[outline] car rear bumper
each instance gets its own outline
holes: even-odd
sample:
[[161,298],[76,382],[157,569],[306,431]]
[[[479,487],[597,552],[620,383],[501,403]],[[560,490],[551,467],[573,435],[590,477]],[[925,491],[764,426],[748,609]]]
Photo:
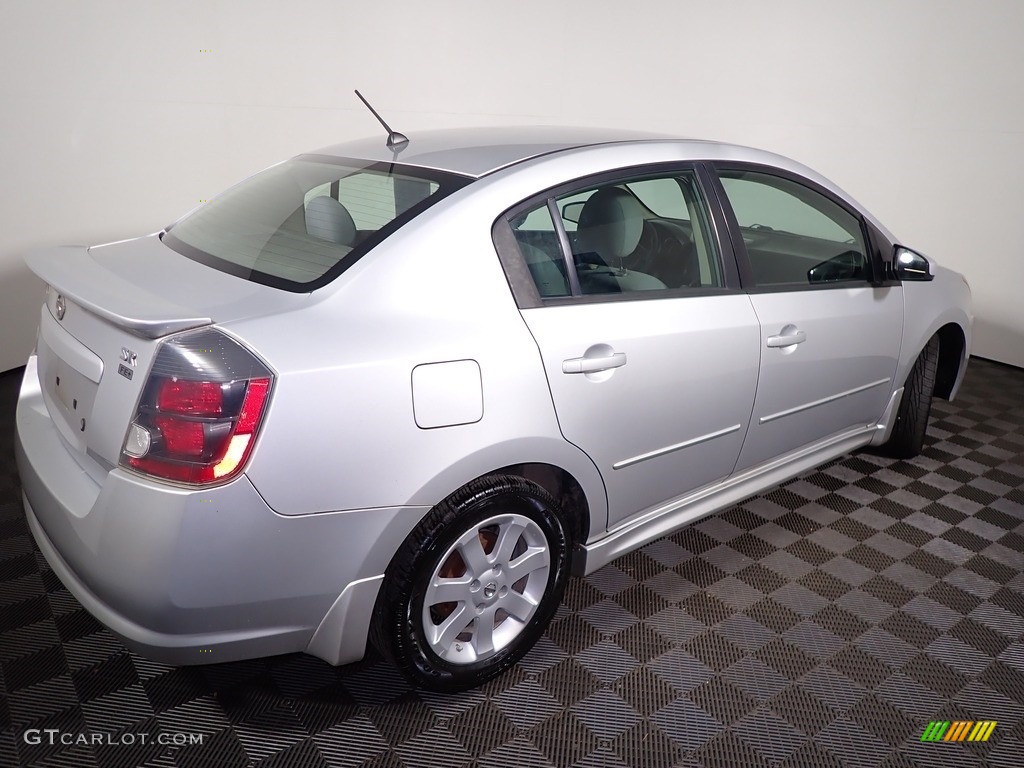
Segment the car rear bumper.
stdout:
[[416,507],[370,509],[287,517],[274,513],[244,475],[223,486],[200,490],[157,483],[116,467],[98,480],[94,467],[84,468],[88,458],[77,459],[67,447],[45,408],[36,373],[35,358],[30,358],[17,407],[15,448],[28,524],[43,555],[62,582],[88,611],[139,654],[174,665],[221,662],[305,650],[336,664],[359,660],[365,651],[367,632],[380,580],[394,551],[426,510]]
[[174,665],[222,662],[295,651],[304,649],[311,635],[310,627],[274,627],[261,630],[248,630],[177,634],[152,630],[135,622],[113,609],[92,591],[86,583],[76,575],[60,555],[40,524],[27,497],[23,496],[29,528],[40,550],[61,581],[83,606],[132,650],[148,658]]

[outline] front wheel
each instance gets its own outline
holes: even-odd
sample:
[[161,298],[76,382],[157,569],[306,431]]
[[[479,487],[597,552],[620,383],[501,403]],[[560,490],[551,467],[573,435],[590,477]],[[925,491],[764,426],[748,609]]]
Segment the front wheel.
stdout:
[[889,439],[881,448],[881,452],[895,458],[907,459],[918,455],[922,450],[933,397],[940,346],[939,336],[935,335],[929,341],[918,357],[906,381],[892,434]]
[[516,476],[495,476],[475,481],[434,508],[409,536],[389,567],[378,602],[375,626],[377,644],[411,682],[434,691],[456,691],[474,687],[504,672],[523,656],[542,634],[561,600],[568,577],[569,541],[557,502],[543,488]]

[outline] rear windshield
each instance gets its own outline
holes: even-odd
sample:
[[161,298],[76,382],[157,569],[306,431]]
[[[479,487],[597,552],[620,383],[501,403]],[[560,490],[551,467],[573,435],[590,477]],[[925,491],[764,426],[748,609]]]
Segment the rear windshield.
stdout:
[[181,254],[218,269],[257,282],[297,292],[307,292],[328,283],[389,234],[439,200],[469,182],[466,177],[388,163],[369,163],[320,155],[303,155],[265,170],[241,182],[167,228],[162,241]]

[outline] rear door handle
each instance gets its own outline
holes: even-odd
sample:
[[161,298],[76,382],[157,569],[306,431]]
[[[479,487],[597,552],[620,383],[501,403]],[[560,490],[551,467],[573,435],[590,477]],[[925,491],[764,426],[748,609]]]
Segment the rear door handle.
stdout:
[[600,357],[580,357],[563,360],[562,371],[567,374],[586,373],[592,373],[620,367],[625,365],[627,361],[626,354],[620,352]]
[[791,346],[797,344],[803,343],[807,337],[805,331],[793,330],[781,334],[767,337],[766,342],[766,346],[770,348],[778,348]]

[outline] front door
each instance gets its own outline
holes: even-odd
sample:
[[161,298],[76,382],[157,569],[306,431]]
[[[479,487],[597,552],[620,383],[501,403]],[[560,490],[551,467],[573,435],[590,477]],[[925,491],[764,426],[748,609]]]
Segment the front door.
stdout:
[[888,401],[899,356],[903,318],[903,297],[900,285],[874,285],[869,281],[878,264],[872,260],[864,221],[826,192],[792,177],[748,169],[720,169],[718,175],[735,219],[733,232],[743,243],[736,248],[745,256],[745,284],[761,327],[761,359],[759,380],[751,425],[737,465],[737,472],[810,444],[877,423]]

